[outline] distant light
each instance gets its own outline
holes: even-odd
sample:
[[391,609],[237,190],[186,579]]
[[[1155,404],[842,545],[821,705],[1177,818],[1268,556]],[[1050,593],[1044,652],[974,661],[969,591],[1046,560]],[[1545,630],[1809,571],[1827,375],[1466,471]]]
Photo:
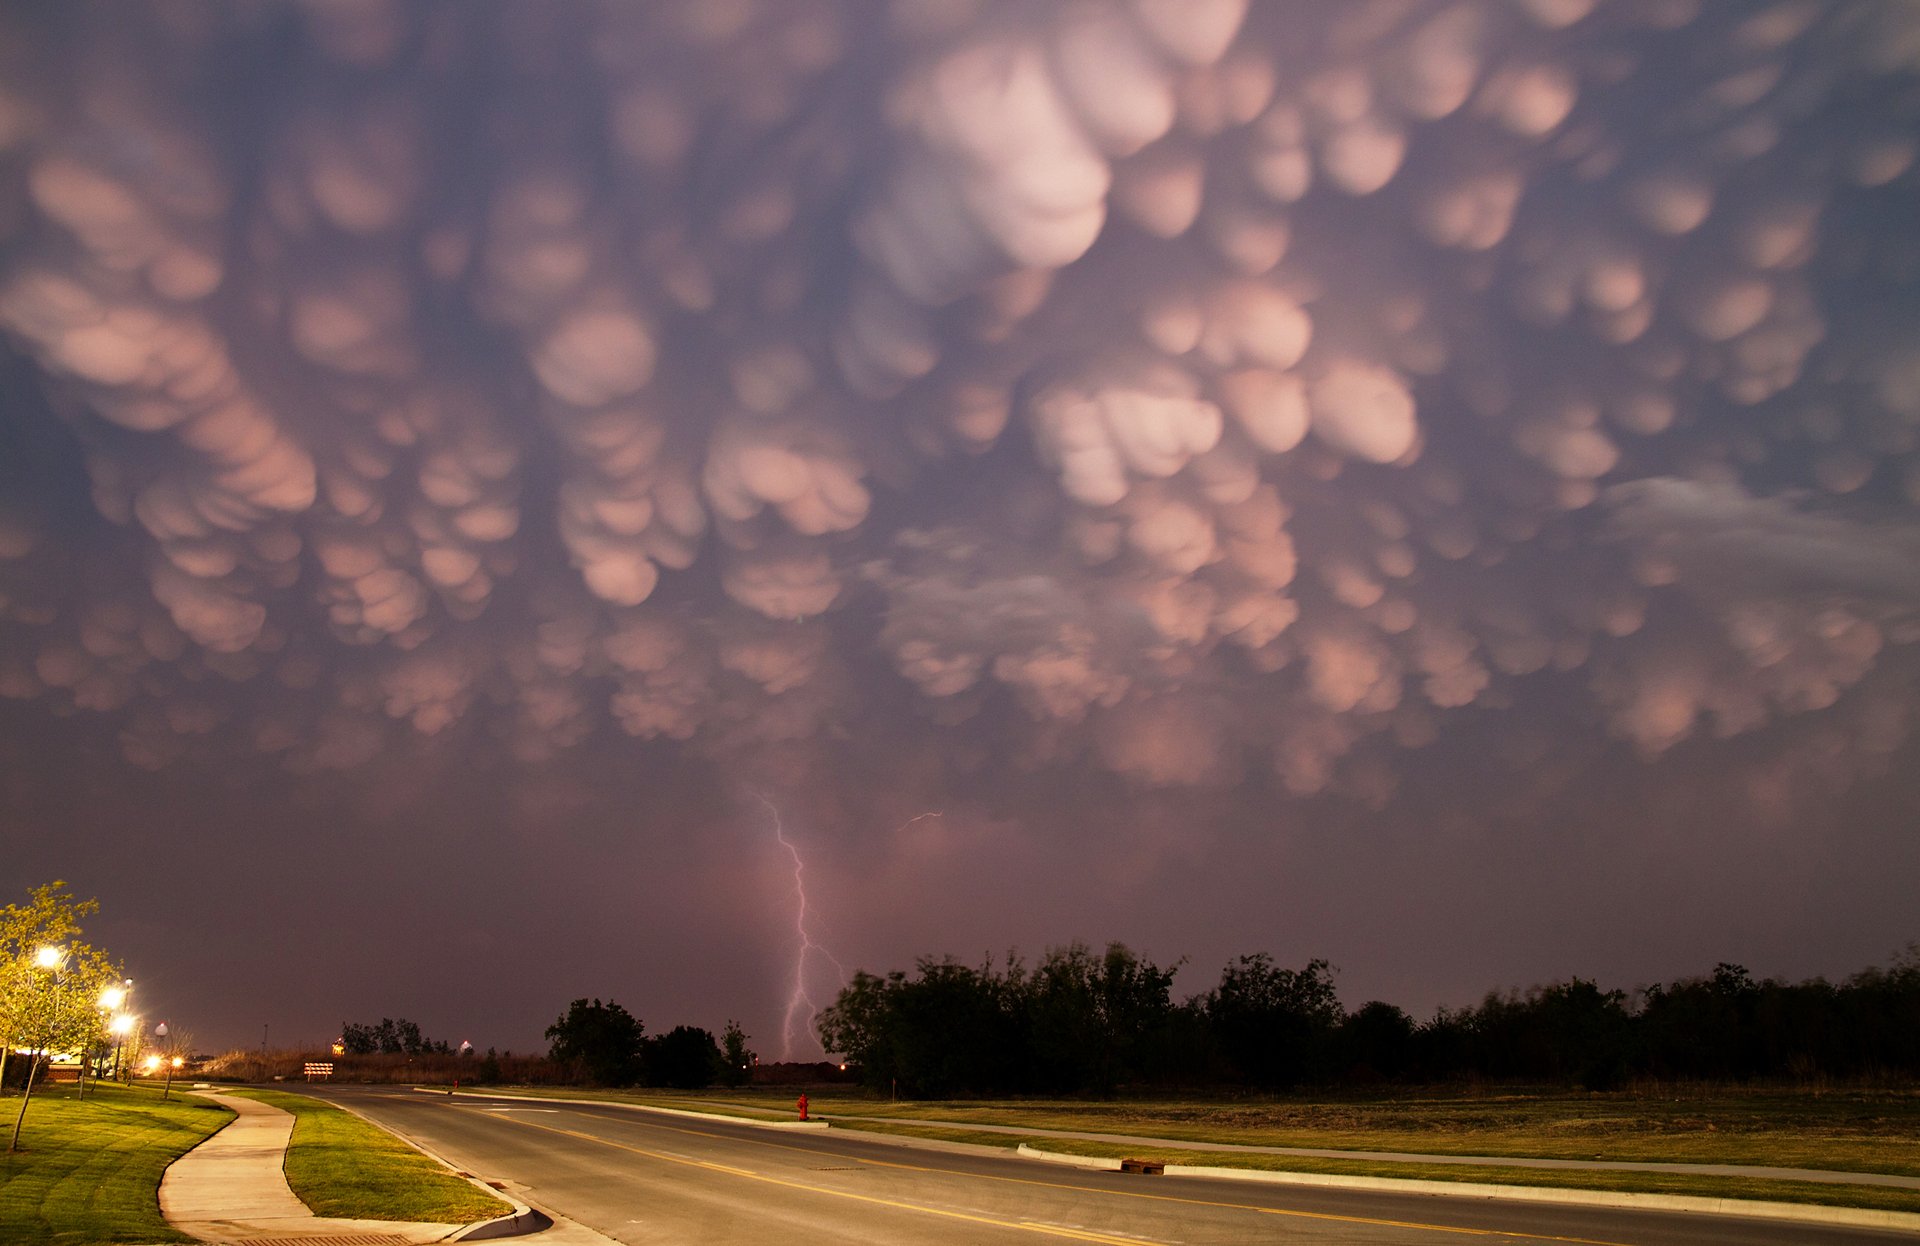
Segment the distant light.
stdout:
[[112,1019],[109,1026],[110,1032],[116,1035],[123,1036],[131,1032],[134,1027],[136,1019],[129,1014],[119,1014]]
[[58,969],[65,958],[66,952],[64,948],[50,945],[41,947],[37,950],[35,958],[37,965],[42,968],[51,969]]
[[99,999],[100,1005],[104,1008],[110,1010],[118,1008],[125,1001],[126,993],[125,988],[118,986],[109,986],[101,991]]
[[335,1041],[330,1048],[331,1054],[338,1056],[345,1054],[345,1048],[343,1043],[339,1041]]
[[154,1055],[148,1057],[144,1063],[144,1067],[150,1072],[158,1070],[162,1063],[161,1057]]
[[172,1067],[177,1069],[183,1067],[184,1063],[184,1058],[176,1055],[171,1060]]
[[839,1070],[843,1072],[848,1069],[848,1064],[845,1062],[841,1062],[839,1065]]

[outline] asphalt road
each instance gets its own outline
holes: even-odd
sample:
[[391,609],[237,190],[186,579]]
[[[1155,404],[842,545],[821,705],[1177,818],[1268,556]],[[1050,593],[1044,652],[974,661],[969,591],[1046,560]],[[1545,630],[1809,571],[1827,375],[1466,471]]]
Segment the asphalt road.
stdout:
[[1433,1196],[1309,1190],[1231,1181],[1087,1172],[1008,1157],[899,1147],[848,1131],[782,1132],[587,1104],[529,1103],[424,1094],[394,1087],[292,1086],[351,1107],[478,1176],[510,1182],[524,1199],[627,1243],[869,1243],[890,1246],[1054,1240],[1111,1243],[1356,1243],[1419,1246],[1448,1242],[1579,1243],[1615,1246],[1816,1246],[1913,1241],[1911,1236],[1740,1218],[1552,1206]]

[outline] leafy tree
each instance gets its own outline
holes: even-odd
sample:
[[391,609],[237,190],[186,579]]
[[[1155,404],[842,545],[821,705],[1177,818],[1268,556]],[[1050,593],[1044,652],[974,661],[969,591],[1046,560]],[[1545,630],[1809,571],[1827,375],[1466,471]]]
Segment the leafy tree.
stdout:
[[722,1066],[719,1079],[724,1086],[733,1087],[745,1085],[751,1078],[751,1069],[756,1059],[755,1054],[745,1045],[748,1037],[734,1020],[729,1019],[723,1032],[722,1040]]
[[722,1054],[711,1033],[702,1028],[680,1025],[664,1034],[644,1039],[644,1074],[647,1085],[689,1089],[696,1089],[711,1085],[720,1071]]
[[575,999],[561,1017],[544,1032],[551,1044],[549,1056],[555,1063],[572,1068],[575,1076],[599,1085],[626,1086],[639,1080],[643,1067],[643,1023],[614,1001]]
[[4,1074],[5,1053],[20,1045],[31,1052],[24,1091],[8,1150],[16,1150],[38,1070],[56,1050],[89,1052],[100,1037],[104,1019],[98,1004],[101,989],[121,978],[120,970],[102,951],[82,941],[80,919],[98,911],[97,900],[75,900],[61,880],[31,889],[27,905],[10,904],[0,911],[0,1075]]
[[1377,1000],[1368,1002],[1341,1022],[1338,1035],[1345,1076],[1351,1080],[1366,1081],[1374,1078],[1397,1079],[1405,1073],[1412,1063],[1415,1027],[1410,1017],[1397,1006]]
[[1220,983],[1208,1000],[1208,1015],[1225,1058],[1243,1080],[1262,1086],[1291,1085],[1320,1076],[1331,1032],[1345,1017],[1333,988],[1328,961],[1314,958],[1299,972],[1276,967],[1266,953],[1242,956],[1224,970]]
[[1173,1007],[1169,994],[1175,968],[1161,969],[1116,941],[1097,958],[1084,943],[1052,950],[1024,983],[1010,970],[1016,1004],[1027,1025],[1039,1089],[1054,1091],[1093,1090],[1108,1094],[1121,1082],[1159,1073]]
[[376,1026],[348,1022],[343,1024],[340,1037],[343,1048],[350,1054],[398,1054],[417,1055],[436,1052],[444,1054],[451,1050],[445,1040],[436,1041],[425,1038],[418,1023],[405,1019],[382,1018]]

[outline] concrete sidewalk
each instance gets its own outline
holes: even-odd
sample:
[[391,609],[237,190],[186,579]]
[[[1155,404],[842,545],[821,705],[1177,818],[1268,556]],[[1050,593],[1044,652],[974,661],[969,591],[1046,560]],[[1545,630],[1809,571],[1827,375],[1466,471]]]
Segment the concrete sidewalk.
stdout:
[[237,1112],[236,1119],[175,1162],[165,1172],[158,1192],[162,1214],[174,1227],[206,1242],[236,1243],[267,1239],[310,1238],[350,1239],[357,1246],[395,1246],[444,1240],[468,1226],[455,1224],[319,1218],[294,1195],[286,1181],[282,1165],[295,1118],[288,1112],[253,1099],[200,1091],[201,1095]]

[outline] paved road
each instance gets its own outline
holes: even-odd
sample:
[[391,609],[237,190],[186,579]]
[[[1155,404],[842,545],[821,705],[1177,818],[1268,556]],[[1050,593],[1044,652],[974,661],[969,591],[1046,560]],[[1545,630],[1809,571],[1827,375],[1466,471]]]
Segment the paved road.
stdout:
[[864,1243],[893,1246],[1056,1240],[1121,1244],[1298,1242],[1422,1246],[1451,1242],[1570,1243],[1606,1246],[1825,1246],[1913,1241],[1914,1237],[1735,1218],[1536,1205],[1429,1196],[1306,1190],[1226,1181],[1081,1172],[1001,1156],[898,1147],[847,1132],[793,1133],[636,1112],[604,1105],[512,1104],[371,1087],[297,1087],[352,1107],[480,1176],[511,1181],[524,1198],[626,1243]]

